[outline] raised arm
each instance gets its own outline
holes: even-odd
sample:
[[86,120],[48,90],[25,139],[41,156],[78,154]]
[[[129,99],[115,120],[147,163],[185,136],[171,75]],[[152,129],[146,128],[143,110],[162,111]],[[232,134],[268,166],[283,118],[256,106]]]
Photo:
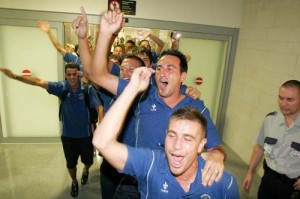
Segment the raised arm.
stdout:
[[120,29],[124,26],[123,13],[122,14],[119,9],[118,11],[109,11],[103,14],[101,18],[99,35],[97,41],[95,51],[93,55],[92,66],[91,72],[90,79],[93,83],[107,90],[113,94],[116,94],[119,80],[116,76],[110,74],[107,68],[108,64],[108,59],[107,52],[109,51],[111,39],[114,33]]
[[85,11],[83,7],[81,7],[81,15],[76,18],[72,23],[72,27],[76,34],[78,38],[78,46],[79,44],[81,62],[82,66],[83,66],[85,75],[89,78],[90,78],[91,69],[92,61],[92,55],[90,50],[89,43],[87,36],[88,26],[88,20]]
[[118,135],[121,130],[129,108],[134,100],[138,93],[146,89],[149,84],[150,74],[154,72],[153,69],[142,67],[134,70],[133,74],[129,83],[122,93],[114,103],[107,113],[105,115],[100,124],[97,128],[94,133],[93,140],[94,145],[108,162],[118,170],[123,170],[128,157],[128,151],[126,145],[118,142],[117,139]]
[[163,41],[158,37],[154,35],[150,34],[149,33],[148,37],[157,44],[155,50],[156,54],[159,55],[160,55],[161,51],[162,52],[165,42]]
[[247,173],[243,181],[243,190],[248,193],[250,189],[252,182],[253,177],[253,173],[257,167],[257,166],[261,160],[264,154],[264,152],[263,147],[257,144],[256,144],[253,151],[249,166]]
[[2,72],[8,77],[12,79],[20,81],[24,83],[36,86],[38,86],[47,90],[48,90],[48,81],[42,80],[36,77],[28,76],[20,76],[15,74],[10,70],[6,68],[0,67],[0,71]]
[[48,22],[47,21],[43,21],[41,20],[39,21],[38,22],[38,26],[42,31],[46,32],[50,40],[54,46],[60,53],[63,57],[64,55],[65,57],[66,51],[61,45],[58,41],[56,37],[54,35],[51,30],[51,28]]
[[[91,69],[92,63],[92,53],[89,44],[89,38],[87,37],[88,27],[88,19],[85,11],[83,7],[81,7],[81,15],[76,18],[72,23],[72,27],[77,35],[78,37],[78,43],[80,50],[80,52],[81,62],[84,69],[85,74],[90,78]],[[110,47],[118,33],[122,28],[121,26],[112,36],[110,40]],[[108,71],[111,72],[112,67],[113,63],[112,62],[108,60],[107,65]],[[107,60],[108,58],[108,54],[110,50],[111,49],[108,49],[107,54]],[[98,40],[100,38],[97,38],[97,42]]]

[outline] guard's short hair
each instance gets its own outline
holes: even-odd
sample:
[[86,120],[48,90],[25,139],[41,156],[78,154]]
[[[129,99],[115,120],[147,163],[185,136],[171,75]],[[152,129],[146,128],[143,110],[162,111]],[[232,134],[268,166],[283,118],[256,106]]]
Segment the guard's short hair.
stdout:
[[297,80],[289,80],[287,81],[280,86],[283,87],[288,88],[291,87],[296,87],[300,92],[300,82]]

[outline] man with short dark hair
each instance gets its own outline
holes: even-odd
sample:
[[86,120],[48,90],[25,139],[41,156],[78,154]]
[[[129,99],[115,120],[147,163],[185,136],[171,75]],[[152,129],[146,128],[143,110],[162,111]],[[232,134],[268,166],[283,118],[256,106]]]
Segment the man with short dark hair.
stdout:
[[129,174],[135,177],[138,182],[138,188],[142,199],[147,198],[173,198],[222,198],[239,199],[239,194],[236,179],[230,174],[226,172],[220,180],[209,187],[205,187],[202,183],[201,179],[205,161],[199,156],[207,140],[205,136],[207,121],[197,109],[189,107],[180,108],[173,112],[166,130],[166,135],[164,151],[142,148],[132,147],[121,143],[116,140],[121,130],[128,110],[137,95],[146,89],[149,84],[150,75],[153,69],[143,67],[135,69],[129,83],[104,117],[101,123],[96,130],[93,140],[93,144],[110,163],[120,172]]
[[[76,63],[70,63],[65,65],[65,73],[66,81],[50,82],[31,76],[18,76],[8,69],[0,67],[0,71],[9,77],[27,84],[38,86],[45,89],[48,93],[56,96],[62,98],[63,92],[65,95],[61,105],[60,117],[62,122],[62,134],[61,138],[64,152],[69,173],[72,180],[71,188],[70,192],[71,196],[76,197],[78,194],[78,183],[76,175],[77,171],[77,163],[79,156],[84,164],[82,175],[81,184],[86,184],[88,180],[90,166],[93,164],[93,159],[94,149],[92,143],[92,134],[94,129],[90,120],[89,108],[97,108],[98,113],[101,102],[97,95],[96,91],[90,86],[85,90],[82,85],[78,75],[79,67]],[[88,99],[84,99],[87,97],[85,92],[88,92]],[[89,107],[86,100],[89,100]]]
[[296,199],[300,198],[300,113],[300,82],[297,80],[289,80],[282,84],[279,89],[278,100],[280,111],[271,112],[266,116],[260,129],[249,165],[249,168],[243,182],[243,187],[245,192],[249,192],[251,186],[253,173],[261,160],[265,155],[264,166],[264,172],[258,192],[258,199]]

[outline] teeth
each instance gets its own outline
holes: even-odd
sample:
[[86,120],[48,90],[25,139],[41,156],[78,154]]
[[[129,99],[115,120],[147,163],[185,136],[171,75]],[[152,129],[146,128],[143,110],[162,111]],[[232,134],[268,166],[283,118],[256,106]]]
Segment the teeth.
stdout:
[[175,167],[180,167],[182,162],[183,158],[182,156],[172,156],[172,165]]

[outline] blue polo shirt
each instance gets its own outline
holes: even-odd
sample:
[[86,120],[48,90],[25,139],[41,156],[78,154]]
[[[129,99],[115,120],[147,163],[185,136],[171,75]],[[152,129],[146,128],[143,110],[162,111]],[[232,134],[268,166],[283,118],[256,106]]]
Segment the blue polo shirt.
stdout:
[[[130,109],[125,120],[122,132],[119,137],[118,140],[121,142],[126,144],[130,146],[134,146],[135,144],[134,128],[135,122],[133,115],[132,109]],[[105,114],[109,109],[116,99],[115,95],[114,95],[102,88],[99,88],[97,92],[99,93],[103,101],[104,110]],[[120,67],[115,63],[113,63],[111,74],[112,74],[118,77],[120,76]]]
[[[134,112],[135,122],[135,128],[134,132],[135,136],[135,146],[153,149],[163,149],[165,140],[166,132],[170,118],[173,112],[180,108],[188,106],[196,108],[203,114],[207,121],[207,143],[205,147],[208,149],[213,148],[221,144],[221,141],[217,132],[217,130],[210,117],[209,111],[204,105],[204,101],[197,99],[193,99],[187,96],[177,104],[174,108],[170,108],[158,95],[157,87],[150,85],[148,89],[142,98],[138,99],[138,104],[136,104]],[[129,82],[121,79],[120,78],[118,86],[118,94],[119,96]]]
[[[98,92],[100,95],[103,101],[104,112],[106,113],[109,109],[115,100],[116,99],[114,95],[104,89],[100,87],[98,90]],[[113,63],[112,70],[111,69],[111,74],[112,74],[118,77],[120,76],[120,70],[119,66],[115,63]]]
[[[92,132],[88,110],[84,97],[84,89],[82,86],[78,86],[77,91],[73,92],[67,80],[63,81],[55,82],[48,82],[48,93],[56,96],[60,97],[63,90],[70,90],[67,96],[64,100],[62,104],[61,110],[62,132],[62,136],[74,138],[78,138],[89,137],[92,133]],[[89,92],[90,108],[95,107],[101,104],[101,100],[95,96],[97,96],[96,91],[89,87]]]
[[195,198],[199,199],[203,198],[220,199],[230,198],[231,199],[239,199],[239,192],[237,182],[233,175],[225,171],[220,181],[209,187],[204,187],[201,182],[202,176],[201,169],[204,169],[205,161],[198,155],[198,171],[194,182],[190,186],[190,190],[186,193],[176,179],[169,170],[168,163],[164,152],[160,150],[154,150],[128,147],[128,159],[122,172],[134,176],[137,180],[139,185],[138,189],[141,194],[141,198],[154,199],[178,199],[187,198],[191,199]]

